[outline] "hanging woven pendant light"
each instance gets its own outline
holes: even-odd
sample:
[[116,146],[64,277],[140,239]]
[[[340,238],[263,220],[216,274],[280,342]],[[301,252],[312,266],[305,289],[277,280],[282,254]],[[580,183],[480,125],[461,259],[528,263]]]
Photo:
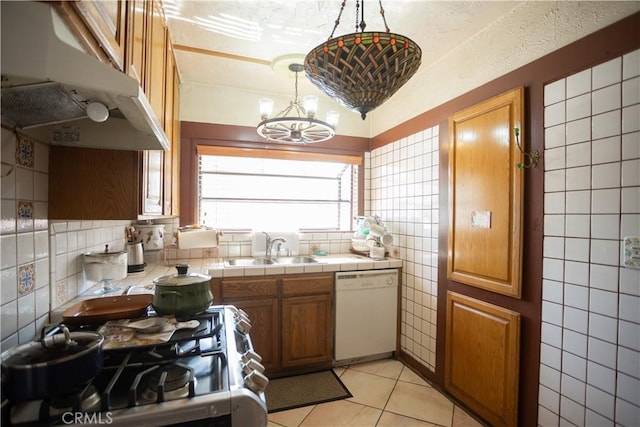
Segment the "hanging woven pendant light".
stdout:
[[[333,38],[347,0],[344,0],[332,32],[327,41],[317,46],[308,53],[304,62],[304,67],[307,77],[323,92],[347,108],[359,112],[364,121],[368,112],[376,108],[389,98],[414,75],[421,63],[421,48],[408,37],[392,33],[387,25],[382,4],[380,0],[380,11],[386,32],[364,32],[366,25],[364,18],[364,1],[356,0],[356,32]],[[359,23],[357,16],[361,2],[361,17]]]

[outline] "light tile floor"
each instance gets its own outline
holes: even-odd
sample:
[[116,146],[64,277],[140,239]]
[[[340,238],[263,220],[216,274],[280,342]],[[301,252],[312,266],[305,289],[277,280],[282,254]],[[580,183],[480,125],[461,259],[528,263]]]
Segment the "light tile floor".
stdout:
[[331,427],[346,426],[369,427],[428,427],[435,426],[458,427],[477,427],[482,425],[449,399],[438,391],[399,361],[391,359],[387,359],[333,369],[352,394],[352,398],[269,414],[267,427],[293,427],[304,426]]

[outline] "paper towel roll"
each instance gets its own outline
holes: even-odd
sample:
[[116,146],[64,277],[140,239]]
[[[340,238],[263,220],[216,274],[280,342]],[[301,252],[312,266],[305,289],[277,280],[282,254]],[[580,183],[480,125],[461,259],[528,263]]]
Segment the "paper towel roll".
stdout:
[[196,229],[192,230],[184,231],[179,230],[177,234],[178,249],[185,249],[208,248],[218,247],[219,243],[219,238],[222,234],[220,231],[212,229]]

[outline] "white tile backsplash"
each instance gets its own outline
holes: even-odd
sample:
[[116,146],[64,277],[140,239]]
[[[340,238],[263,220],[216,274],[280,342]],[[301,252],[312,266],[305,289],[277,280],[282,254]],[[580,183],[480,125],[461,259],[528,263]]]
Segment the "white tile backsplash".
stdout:
[[[543,290],[547,289],[542,312],[542,342],[563,349],[562,364],[558,371],[552,371],[541,362],[540,388],[539,425],[545,425],[542,416],[553,425],[634,425],[640,417],[639,387],[640,364],[640,270],[621,266],[622,237],[640,234],[640,134],[640,97],[638,78],[640,74],[640,50],[629,54],[549,84],[545,92],[554,101],[545,103],[550,122],[545,124],[545,203],[544,236],[565,237],[563,259],[558,246],[544,243]],[[556,113],[563,100],[566,105],[565,136],[559,132],[563,125]],[[549,288],[551,282],[563,288],[563,300],[558,299],[556,287]],[[552,372],[554,379],[561,376],[561,390],[550,380]],[[591,99],[591,110],[588,116],[584,102]],[[552,392],[558,392],[559,406],[554,403]],[[586,132],[583,124],[588,120],[591,128]],[[566,99],[560,98],[563,86],[566,93]],[[564,172],[564,190],[559,182]],[[583,147],[588,147],[589,156],[584,152]],[[563,270],[558,266],[564,260]]]

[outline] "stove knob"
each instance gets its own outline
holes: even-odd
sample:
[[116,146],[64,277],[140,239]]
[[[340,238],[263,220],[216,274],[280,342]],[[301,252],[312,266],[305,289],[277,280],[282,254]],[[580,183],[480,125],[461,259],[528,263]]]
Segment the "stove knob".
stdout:
[[265,372],[265,367],[259,362],[255,360],[251,359],[246,362],[242,364],[242,368],[245,373],[248,374],[252,371],[257,371],[261,373]]
[[242,318],[238,318],[236,322],[236,329],[240,332],[246,334],[248,334],[251,328],[251,326],[250,322]]
[[244,381],[246,386],[253,391],[257,393],[264,392],[270,380],[263,374],[257,371],[253,371],[244,377]]
[[246,363],[250,360],[254,360],[258,362],[262,362],[262,357],[257,353],[251,350],[247,350],[246,352],[242,354],[242,360],[245,364]]

